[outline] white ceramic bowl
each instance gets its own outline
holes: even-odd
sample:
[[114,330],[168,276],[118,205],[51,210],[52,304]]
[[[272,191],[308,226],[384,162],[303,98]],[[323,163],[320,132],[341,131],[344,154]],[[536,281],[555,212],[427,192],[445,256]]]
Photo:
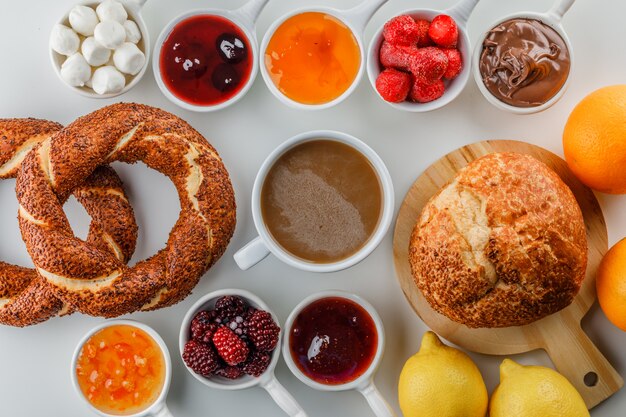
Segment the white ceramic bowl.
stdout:
[[[264,388],[287,414],[294,417],[307,417],[300,406],[278,381],[273,373],[279,359],[281,342],[284,332],[282,328],[276,348],[272,353],[271,361],[263,375],[257,378],[249,375],[242,375],[239,379],[233,380],[218,376],[205,377],[197,374],[183,362],[188,371],[201,383],[211,388],[225,390],[240,390],[258,386]],[[249,305],[255,308],[269,312],[276,323],[280,325],[279,319],[268,306],[257,296],[249,291],[238,289],[222,289],[208,294],[200,298],[187,312],[182,322],[179,337],[179,346],[181,357],[184,350],[185,345],[191,338],[190,332],[191,322],[195,316],[201,311],[213,309],[217,300],[223,296],[230,295],[239,296]]]
[[[259,70],[258,54],[258,44],[256,36],[256,21],[262,10],[269,0],[251,0],[240,8],[235,10],[213,9],[200,9],[188,11],[171,20],[163,29],[157,39],[153,56],[152,65],[156,81],[162,93],[173,103],[187,110],[199,112],[207,112],[218,111],[234,104],[244,97],[253,85]],[[248,41],[252,60],[252,68],[247,82],[234,96],[227,100],[213,105],[199,105],[188,102],[180,98],[170,91],[163,81],[160,65],[160,58],[162,46],[176,25],[188,18],[199,15],[206,15],[219,16],[228,20],[241,29]]]
[[[231,295],[239,296],[249,305],[255,308],[268,311],[276,323],[280,323],[277,317],[260,298],[248,291],[236,289],[224,289],[207,294],[197,301],[188,311],[183,320],[180,331],[179,338],[179,345],[181,356],[183,352],[185,344],[191,339],[190,329],[192,320],[199,312],[214,309],[216,301],[222,296]],[[196,373],[185,364],[185,366],[196,379],[205,385],[212,388],[228,390],[236,390],[249,388],[259,384],[259,379],[249,375],[244,375],[240,378],[233,380],[214,375],[210,377],[205,377]],[[280,355],[280,349],[278,348],[272,352],[272,360],[266,372],[274,370]],[[281,333],[279,336],[279,344],[283,333],[281,328]]]
[[[145,62],[140,72],[133,76],[126,74],[126,85],[119,93],[99,94],[89,87],[85,86],[81,87],[75,87],[67,84],[61,76],[60,70],[63,63],[67,57],[56,52],[48,46],[51,63],[57,75],[63,84],[75,92],[85,97],[102,99],[115,97],[125,93],[137,85],[144,75],[149,64],[150,56],[150,39],[148,30],[144,20],[141,14],[141,9],[147,0],[119,0],[124,6],[130,19],[136,23],[141,33],[142,38],[138,44],[139,49],[145,54]],[[84,5],[95,9],[100,2],[105,0],[98,1],[88,0],[77,3],[77,5]],[[70,9],[57,23],[70,27],[69,22],[69,15]]]
[[[384,327],[381,319],[377,312],[371,304],[357,295],[342,291],[334,290],[328,290],[311,295],[300,302],[289,315],[285,325],[285,335],[282,346],[284,360],[291,371],[300,381],[315,389],[323,391],[336,391],[356,390],[363,394],[378,417],[386,417],[395,416],[395,413],[375,387],[373,379],[382,359],[385,346],[385,340]],[[303,373],[297,365],[292,357],[289,340],[294,322],[302,310],[314,302],[322,299],[335,297],[349,300],[361,306],[371,317],[376,327],[377,335],[377,348],[375,356],[368,368],[360,377],[348,383],[335,385],[326,385],[313,380]]]
[[368,49],[367,70],[369,80],[376,94],[386,103],[399,110],[411,112],[427,112],[443,107],[455,99],[463,90],[468,82],[471,71],[471,51],[469,38],[466,27],[468,18],[479,0],[463,0],[448,10],[418,9],[408,9],[397,15],[408,15],[416,19],[425,19],[431,22],[436,15],[447,14],[454,19],[458,27],[459,38],[457,47],[461,54],[463,61],[463,67],[459,75],[452,80],[444,80],[445,91],[442,97],[427,103],[417,103],[406,101],[399,103],[387,102],[381,97],[376,88],[376,81],[383,68],[380,63],[379,52],[384,39],[383,34],[384,25],[380,27],[373,37]]
[[[266,85],[273,95],[280,101],[290,107],[303,110],[323,110],[334,106],[342,102],[353,93],[362,78],[365,68],[366,59],[363,38],[363,32],[366,25],[374,14],[387,0],[366,0],[359,5],[352,9],[346,10],[340,10],[328,7],[309,7],[301,8],[283,15],[272,24],[263,38],[260,49],[261,73]],[[275,32],[285,21],[294,16],[308,12],[317,12],[327,14],[336,18],[348,27],[352,32],[358,44],[361,58],[359,69],[356,76],[348,89],[338,97],[328,102],[319,104],[306,104],[295,101],[283,94],[275,84],[270,75],[264,61],[267,47]]]
[[[279,146],[266,158],[259,171],[254,183],[252,195],[252,209],[253,219],[259,236],[238,251],[234,256],[236,262],[241,269],[248,269],[263,259],[271,253],[284,262],[293,267],[310,272],[334,272],[348,268],[360,262],[372,253],[385,236],[393,218],[394,204],[394,191],[391,177],[385,164],[375,151],[359,139],[344,133],[326,130],[321,130],[302,133],[291,138]],[[320,139],[337,141],[352,147],[358,151],[368,159],[375,170],[380,182],[382,190],[383,205],[381,215],[376,229],[362,248],[348,258],[332,263],[315,263],[307,262],[296,257],[285,250],[273,239],[262,217],[261,202],[261,192],[266,176],[274,164],[285,152],[302,143]]]
[[71,363],[71,377],[73,388],[81,398],[95,414],[105,417],[111,417],[111,414],[107,414],[99,410],[92,405],[83,394],[78,383],[76,372],[76,368],[81,351],[85,343],[95,334],[101,330],[113,326],[122,325],[126,325],[134,327],[144,331],[157,343],[163,354],[165,365],[165,380],[164,385],[160,394],[154,403],[144,410],[138,413],[126,416],[127,417],[172,417],[166,405],[166,398],[170,387],[172,372],[171,360],[168,348],[164,341],[156,331],[147,325],[131,320],[109,320],[95,327],[86,334],[79,342],[74,352]]
[[[569,84],[571,73],[574,63],[574,52],[570,41],[561,23],[561,19],[574,2],[574,0],[557,0],[553,7],[547,13],[523,12],[517,13],[505,16],[492,23],[483,34],[479,37],[475,47],[472,59],[473,63],[473,73],[475,81],[479,89],[488,102],[500,109],[519,115],[531,114],[543,111],[554,105],[564,94]],[[516,18],[522,18],[538,20],[551,27],[560,35],[569,51],[570,59],[570,72],[564,84],[558,92],[549,100],[539,106],[527,107],[516,107],[501,101],[492,94],[484,84],[480,70],[480,60],[483,49],[483,42],[491,29],[504,22]]]

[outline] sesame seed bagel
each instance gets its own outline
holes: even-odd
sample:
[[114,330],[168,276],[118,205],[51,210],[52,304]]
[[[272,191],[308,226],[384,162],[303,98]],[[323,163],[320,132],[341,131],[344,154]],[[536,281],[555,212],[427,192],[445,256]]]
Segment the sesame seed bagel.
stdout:
[[531,156],[514,153],[493,153],[478,159],[459,171],[454,179],[429,200],[415,225],[410,242],[409,255],[412,272],[417,285],[429,303],[435,310],[453,320],[471,327],[504,327],[525,325],[563,309],[571,303],[579,290],[585,275],[587,260],[587,245],[584,221],[580,208],[572,192],[554,171]]
[[[159,109],[139,104],[119,103],[101,109],[78,119],[62,130],[24,160],[17,181],[18,200],[20,204],[19,222],[22,234],[37,270],[51,286],[57,296],[83,313],[96,316],[114,317],[140,310],[152,310],[172,305],[182,300],[190,293],[204,273],[216,262],[226,249],[235,228],[236,212],[234,194],[227,170],[215,150],[202,135],[180,118]],[[169,235],[166,247],[150,258],[130,267],[110,253],[90,242],[84,242],[74,236],[60,204],[66,196],[100,165],[114,161],[133,163],[140,161],[170,178],[178,192],[181,209],[179,218]]]
[[[98,167],[81,186],[74,189],[73,194],[92,217],[87,241],[98,247],[115,255],[121,262],[127,262],[134,251],[137,235],[137,227],[132,209],[126,197],[121,181],[115,172],[110,167]],[[35,270],[0,262],[0,324],[23,327],[40,323],[58,314],[66,314],[72,311],[71,307],[56,297],[51,287]],[[44,120],[32,119],[0,119],[0,179],[12,178],[16,177],[23,161],[28,153],[62,129],[60,124]]]

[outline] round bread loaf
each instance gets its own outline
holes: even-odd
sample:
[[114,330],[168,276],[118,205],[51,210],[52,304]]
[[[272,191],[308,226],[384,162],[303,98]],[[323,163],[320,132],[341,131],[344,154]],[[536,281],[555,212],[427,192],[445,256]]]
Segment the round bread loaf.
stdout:
[[525,325],[561,310],[572,302],[579,290],[585,275],[587,260],[587,246],[584,222],[581,211],[573,194],[556,173],[531,156],[513,153],[493,153],[476,160],[464,168],[426,204],[414,228],[410,242],[409,255],[412,272],[417,285],[429,303],[435,310],[453,320],[471,327],[504,327]]

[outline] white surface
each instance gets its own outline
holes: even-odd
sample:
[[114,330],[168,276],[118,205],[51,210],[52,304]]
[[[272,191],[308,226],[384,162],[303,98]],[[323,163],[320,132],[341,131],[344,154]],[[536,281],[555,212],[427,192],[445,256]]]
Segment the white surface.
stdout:
[[[55,76],[48,59],[48,36],[53,23],[73,6],[72,0],[26,2],[2,0],[0,16],[0,49],[3,55],[0,71],[0,117],[43,117],[65,123],[102,106],[122,100],[139,102],[161,107],[185,118],[216,146],[230,171],[238,202],[238,227],[226,254],[201,282],[191,297],[171,309],[130,316],[154,327],[162,335],[173,355],[173,379],[168,403],[175,416],[231,416],[282,417],[281,411],[260,388],[239,392],[225,392],[209,389],[189,375],[176,353],[179,325],[187,309],[206,292],[227,287],[241,287],[257,293],[283,321],[299,300],[316,291],[335,288],[356,292],[376,306],[385,324],[388,344],[376,381],[382,393],[397,409],[396,384],[403,362],[418,349],[425,326],[405,302],[394,273],[391,254],[391,231],[378,249],[362,263],[346,271],[325,275],[301,272],[269,257],[249,271],[239,271],[232,258],[233,253],[256,235],[251,219],[250,198],[255,172],[274,147],[299,132],[316,129],[335,129],[354,135],[372,146],[386,162],[394,180],[397,205],[412,182],[428,165],[447,152],[468,143],[489,138],[526,140],[562,155],[561,133],[569,112],[584,95],[601,86],[623,82],[626,56],[619,41],[626,37],[626,2],[579,0],[562,21],[578,54],[569,90],[555,107],[537,115],[515,116],[495,109],[484,99],[472,81],[454,103],[432,113],[412,114],[397,111],[379,100],[367,82],[363,80],[353,96],[334,108],[316,113],[291,109],[276,101],[259,76],[249,94],[239,103],[216,114],[195,114],[176,107],[159,92],[151,72],[131,91],[117,99],[93,100],[74,94]],[[2,416],[47,416],[84,417],[92,415],[72,390],[68,368],[74,347],[86,331],[103,320],[76,315],[27,329],[0,328],[0,400]],[[115,165],[126,183],[140,226],[140,240],[133,262],[151,255],[163,245],[180,209],[173,187],[166,178],[142,166]],[[357,392],[335,393],[318,392],[301,383],[280,361],[276,375],[312,417],[361,417],[373,415],[363,398]],[[0,258],[9,262],[30,265],[16,222],[17,207],[12,180],[0,182]],[[595,305],[582,324],[585,330],[618,370],[626,375],[626,334],[612,326]],[[237,7],[243,0],[149,0],[143,11],[153,39],[171,18],[193,7]],[[552,0],[505,1],[481,0],[469,22],[469,35],[474,42],[485,26],[500,16],[523,9],[542,11],[550,8]],[[258,31],[260,37],[276,18],[291,9],[313,4],[352,7],[358,0],[272,0],[260,17]],[[626,235],[626,196],[598,195],[609,227],[610,244]],[[365,33],[368,42],[375,28],[398,11],[419,5],[430,8],[451,6],[451,0],[392,0],[377,13]],[[617,417],[626,415],[626,390],[622,391],[592,411],[593,417]],[[491,392],[498,380],[498,366],[503,358],[471,354],[479,365]],[[86,235],[87,218],[74,201],[65,206],[79,234]],[[543,351],[514,357],[523,363],[551,364]]]

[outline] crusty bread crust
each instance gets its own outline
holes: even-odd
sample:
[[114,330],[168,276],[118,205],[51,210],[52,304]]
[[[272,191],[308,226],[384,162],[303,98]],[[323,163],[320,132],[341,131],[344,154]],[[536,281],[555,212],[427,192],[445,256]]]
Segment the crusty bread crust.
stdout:
[[[122,262],[127,262],[133,254],[137,237],[137,227],[132,209],[122,186],[122,182],[113,169],[106,166],[100,166],[90,175],[82,185],[72,190],[73,194],[92,217],[87,242],[115,256]],[[37,324],[59,314],[67,314],[72,311],[71,307],[56,297],[51,287],[35,270],[0,262],[0,324],[22,327]],[[46,120],[30,119],[0,119],[0,179],[15,178],[27,154],[62,129],[60,124]]]
[[[170,306],[184,299],[196,285],[202,276],[224,252],[234,231],[236,214],[234,194],[227,170],[215,150],[204,137],[183,120],[160,109],[140,104],[120,103],[105,107],[76,120],[26,157],[19,173],[16,186],[20,210],[20,228],[28,250],[38,271],[52,287],[57,296],[83,313],[96,316],[114,317],[140,310],[149,310]],[[166,247],[150,258],[131,267],[89,242],[84,242],[74,236],[60,204],[96,167],[116,160],[131,163],[141,161],[170,178],[178,191],[181,209],[180,216],[169,236]]]
[[410,242],[409,255],[412,272],[417,285],[429,303],[435,310],[453,320],[471,327],[501,327],[525,325],[562,309],[570,304],[578,292],[585,275],[587,260],[587,245],[584,221],[579,207],[572,192],[554,172],[541,162],[528,155],[513,153],[493,153],[476,160],[461,170],[453,180],[428,201],[415,225]]

